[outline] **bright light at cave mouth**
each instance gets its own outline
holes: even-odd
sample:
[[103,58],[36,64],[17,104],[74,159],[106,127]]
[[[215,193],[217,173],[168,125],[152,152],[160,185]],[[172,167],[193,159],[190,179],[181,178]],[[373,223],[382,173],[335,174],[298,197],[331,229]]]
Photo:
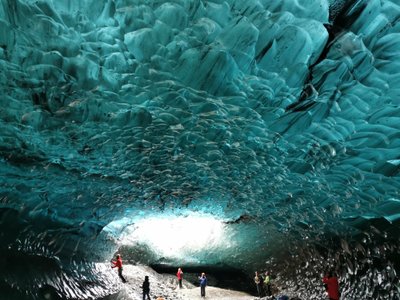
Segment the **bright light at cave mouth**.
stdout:
[[153,217],[139,220],[125,232],[124,244],[135,243],[141,243],[146,244],[159,254],[170,257],[177,257],[183,254],[193,254],[206,248],[221,246],[224,233],[224,224],[222,221],[210,216],[193,215],[187,216],[167,216]]

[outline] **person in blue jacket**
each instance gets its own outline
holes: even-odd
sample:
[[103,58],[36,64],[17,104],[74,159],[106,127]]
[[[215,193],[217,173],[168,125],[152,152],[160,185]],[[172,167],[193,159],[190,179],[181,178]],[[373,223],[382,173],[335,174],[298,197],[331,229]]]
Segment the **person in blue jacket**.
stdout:
[[205,299],[205,291],[207,284],[207,279],[205,273],[203,272],[199,278],[200,283],[201,297],[204,297]]

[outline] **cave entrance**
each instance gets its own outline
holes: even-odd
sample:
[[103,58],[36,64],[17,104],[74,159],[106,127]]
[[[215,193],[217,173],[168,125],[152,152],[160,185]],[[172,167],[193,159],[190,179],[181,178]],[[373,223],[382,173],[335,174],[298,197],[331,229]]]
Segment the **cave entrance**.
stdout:
[[193,261],[200,260],[211,251],[215,251],[223,246],[225,225],[223,221],[209,215],[194,214],[192,213],[188,215],[180,216],[169,214],[154,216],[150,216],[137,220],[131,225],[126,227],[120,238],[122,245],[128,246],[131,245],[144,245],[158,257],[173,261]]

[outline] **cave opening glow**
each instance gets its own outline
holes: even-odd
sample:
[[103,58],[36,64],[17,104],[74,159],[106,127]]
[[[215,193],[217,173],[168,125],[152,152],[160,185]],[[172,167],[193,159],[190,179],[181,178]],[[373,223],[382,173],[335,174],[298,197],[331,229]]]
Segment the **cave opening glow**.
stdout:
[[155,252],[167,258],[175,258],[186,257],[211,247],[216,248],[223,245],[224,241],[225,226],[222,221],[212,216],[196,214],[191,214],[186,216],[163,215],[155,216],[138,220],[135,224],[127,227],[121,235],[120,240],[123,245],[142,244],[146,245]]

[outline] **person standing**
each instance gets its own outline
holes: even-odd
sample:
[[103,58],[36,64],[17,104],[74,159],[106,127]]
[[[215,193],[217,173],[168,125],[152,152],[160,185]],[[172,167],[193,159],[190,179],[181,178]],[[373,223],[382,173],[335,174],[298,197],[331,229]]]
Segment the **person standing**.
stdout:
[[181,268],[178,268],[177,274],[176,275],[178,280],[179,288],[182,288],[183,272]]
[[264,284],[264,288],[265,290],[266,296],[270,296],[272,295],[271,286],[271,279],[270,272],[266,271],[268,272],[265,272]]
[[326,285],[326,289],[328,296],[329,300],[338,300],[340,299],[339,286],[337,275],[330,271],[328,273],[327,271],[322,281]]
[[205,290],[207,285],[207,279],[205,273],[203,272],[199,278],[200,283],[201,297],[205,298],[205,294],[206,294]]
[[126,280],[122,274],[123,269],[122,264],[122,260],[120,255],[118,253],[116,256],[116,261],[112,260],[112,268],[118,268],[118,275],[121,279],[124,284],[126,281]]
[[147,297],[147,299],[150,300],[150,295],[149,297],[150,289],[149,277],[147,276],[146,275],[144,281],[142,285],[143,295],[143,300],[145,300],[146,295]]
[[255,274],[254,281],[256,285],[257,289],[258,296],[259,298],[263,297],[263,279],[261,275],[256,271],[255,270]]

